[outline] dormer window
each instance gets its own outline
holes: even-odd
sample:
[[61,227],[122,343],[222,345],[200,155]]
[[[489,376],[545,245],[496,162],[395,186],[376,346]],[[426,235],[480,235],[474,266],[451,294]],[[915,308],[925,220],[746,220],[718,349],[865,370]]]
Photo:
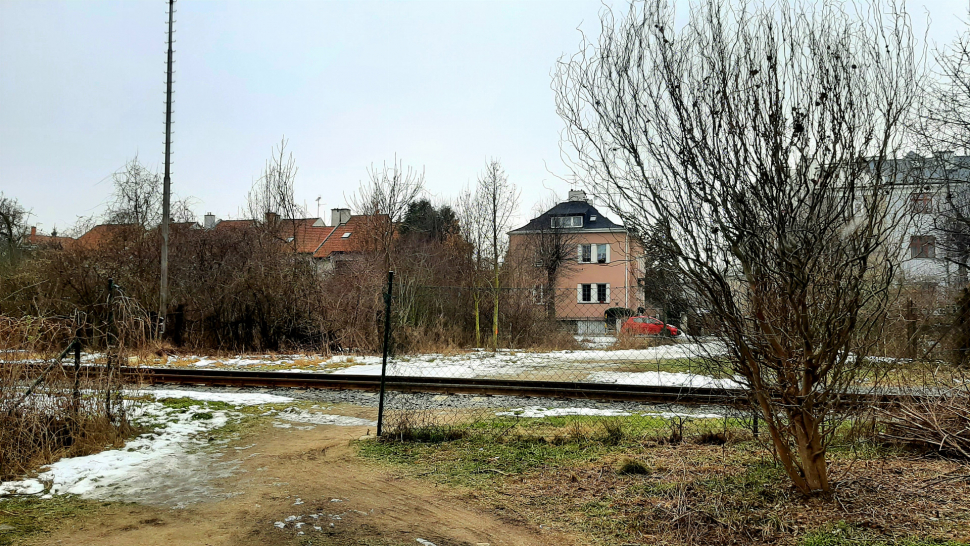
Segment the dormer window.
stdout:
[[583,216],[557,216],[551,218],[551,224],[552,228],[579,228],[583,227]]
[[344,232],[346,233],[342,234],[341,238],[345,239],[350,237],[351,233],[352,232]]
[[595,215],[591,215],[590,218],[590,222],[595,222],[597,220],[597,216]]

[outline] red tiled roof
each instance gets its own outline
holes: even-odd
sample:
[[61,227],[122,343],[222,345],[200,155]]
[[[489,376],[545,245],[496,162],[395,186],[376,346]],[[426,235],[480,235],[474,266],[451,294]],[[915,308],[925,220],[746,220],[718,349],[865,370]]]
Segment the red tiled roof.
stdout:
[[367,228],[367,224],[374,216],[362,215],[350,217],[347,223],[337,226],[323,244],[313,254],[313,258],[327,258],[334,253],[341,253],[352,252],[360,249],[361,239],[362,232]]
[[256,223],[252,220],[244,219],[242,220],[223,220],[218,222],[213,229],[218,230],[236,229],[252,227]]
[[[275,233],[279,238],[290,243],[295,238],[295,252],[303,254],[311,254],[318,249],[332,232],[334,228],[323,224],[323,220],[319,218],[305,218],[290,220],[278,220]],[[241,229],[255,226],[257,224],[252,220],[224,220],[215,225],[215,230],[222,230]]]
[[75,239],[65,236],[55,236],[33,233],[27,237],[29,244],[37,246],[57,247],[66,248],[75,242]]
[[83,247],[92,248],[96,248],[115,239],[122,238],[134,230],[141,230],[140,226],[133,224],[98,224],[76,239],[76,244]]

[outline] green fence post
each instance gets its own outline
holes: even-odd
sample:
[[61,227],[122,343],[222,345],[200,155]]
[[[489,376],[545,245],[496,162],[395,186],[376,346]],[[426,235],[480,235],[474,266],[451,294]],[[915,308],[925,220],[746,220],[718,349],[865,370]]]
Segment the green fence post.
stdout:
[[385,395],[386,372],[390,338],[392,295],[394,271],[388,271],[387,288],[384,295],[385,303],[385,317],[383,347],[383,354],[380,389],[377,428],[377,437],[381,436],[383,429],[383,419]]

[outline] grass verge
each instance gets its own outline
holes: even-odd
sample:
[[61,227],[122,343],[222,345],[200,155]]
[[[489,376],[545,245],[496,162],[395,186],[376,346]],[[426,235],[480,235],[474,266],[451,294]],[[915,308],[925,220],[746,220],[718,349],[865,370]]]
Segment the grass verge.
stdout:
[[46,499],[35,497],[18,497],[6,498],[0,501],[0,546],[11,546],[45,534],[64,524],[65,520],[89,515],[105,504],[98,501],[85,500],[73,495],[64,495]]
[[612,545],[635,544],[751,544],[803,546],[842,546],[846,545],[901,546],[955,545],[970,538],[970,481],[939,481],[939,477],[967,475],[970,468],[946,461],[918,458],[900,451],[867,444],[856,450],[844,449],[830,455],[834,493],[808,498],[799,493],[760,443],[738,429],[727,430],[722,442],[711,442],[708,434],[694,429],[677,443],[659,442],[655,434],[630,435],[621,418],[611,418],[621,432],[596,436],[577,432],[577,418],[535,419],[530,433],[516,427],[504,435],[482,434],[480,430],[458,437],[412,435],[425,441],[384,441],[359,443],[359,456],[407,469],[405,473],[462,488],[465,494],[506,515],[587,536],[590,544]]

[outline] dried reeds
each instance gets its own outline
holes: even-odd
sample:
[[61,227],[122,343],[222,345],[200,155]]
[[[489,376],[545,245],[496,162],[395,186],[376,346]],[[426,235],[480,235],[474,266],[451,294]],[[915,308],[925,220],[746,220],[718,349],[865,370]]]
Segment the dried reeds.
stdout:
[[[93,325],[81,314],[66,318],[34,317],[13,318],[0,316],[0,480],[28,473],[63,456],[84,455],[118,444],[131,432],[127,417],[131,404],[124,398],[118,366],[127,364],[130,347],[148,347],[144,324],[144,313],[131,301],[120,296],[112,301],[115,320],[111,323]],[[94,331],[105,344],[101,351],[93,354],[86,350],[82,366],[79,334]]]
[[928,376],[925,387],[897,406],[882,411],[885,431],[880,434],[883,439],[917,446],[934,451],[946,456],[970,460],[970,384],[966,375],[956,368],[946,372],[940,371]]

